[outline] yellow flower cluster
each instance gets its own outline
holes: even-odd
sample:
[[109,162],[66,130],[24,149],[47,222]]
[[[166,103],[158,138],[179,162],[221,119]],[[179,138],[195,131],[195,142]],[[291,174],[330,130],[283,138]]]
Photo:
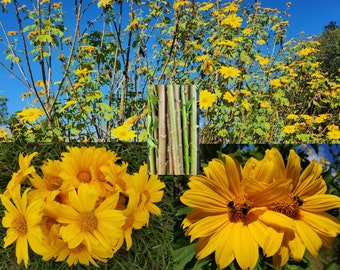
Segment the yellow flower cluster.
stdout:
[[[2,220],[2,225],[8,230],[4,240],[4,249],[16,241],[16,253],[18,265],[23,261],[27,269],[29,259],[28,252],[28,246],[46,261],[54,258],[57,262],[66,260],[69,266],[79,263],[87,265],[91,264],[98,266],[95,260],[106,262],[110,258],[122,247],[125,241],[127,251],[132,246],[132,229],[139,229],[148,224],[150,214],[161,215],[161,209],[153,203],[161,201],[165,184],[159,181],[157,176],[148,177],[147,165],[142,165],[137,173],[132,174],[127,173],[128,164],[123,161],[121,166],[117,162],[119,158],[114,151],[109,151],[104,148],[88,147],[67,147],[68,151],[61,154],[61,160],[45,160],[41,168],[42,175],[38,174],[30,162],[37,152],[27,156],[19,155],[19,163],[20,169],[14,173],[4,193],[0,195],[2,203],[5,208],[5,214]],[[26,188],[21,196],[22,182],[28,178],[32,188]]]
[[40,117],[44,115],[44,111],[42,109],[38,108],[26,108],[16,114],[20,119],[20,123],[32,123],[36,122],[36,120]]
[[126,120],[122,125],[116,127],[111,130],[111,135],[121,141],[130,141],[136,137],[136,130],[131,130],[132,127],[135,121],[136,122],[138,120],[138,116],[136,115],[134,115]]
[[212,93],[208,90],[202,90],[201,92],[200,90],[199,103],[200,109],[207,109],[213,106],[211,105],[217,101],[217,95],[213,93]]
[[286,166],[278,149],[274,148],[266,151],[263,160],[258,160],[251,157],[242,168],[237,160],[227,155],[222,155],[223,161],[219,159],[212,160],[204,170],[204,175],[192,176],[188,184],[190,189],[184,192],[181,201],[192,209],[183,222],[183,227],[187,229],[185,234],[191,237],[191,241],[199,239],[196,245],[196,255],[198,259],[203,259],[215,251],[215,261],[222,270],[236,259],[240,269],[253,269],[258,261],[260,247],[265,256],[273,258],[273,263],[276,268],[283,267],[291,256],[294,261],[301,261],[306,250],[316,258],[322,245],[330,249],[332,241],[340,232],[340,221],[325,211],[340,207],[340,198],[335,195],[326,194],[327,186],[321,175],[322,167],[314,159],[301,174],[301,160],[294,150],[290,150]]

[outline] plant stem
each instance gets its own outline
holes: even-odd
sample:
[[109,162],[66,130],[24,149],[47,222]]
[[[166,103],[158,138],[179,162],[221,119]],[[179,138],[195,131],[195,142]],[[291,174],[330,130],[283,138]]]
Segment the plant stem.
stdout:
[[189,175],[190,173],[190,166],[189,149],[188,130],[188,119],[187,114],[188,114],[186,106],[186,98],[187,86],[183,86],[182,84],[181,89],[181,99],[182,111],[183,131],[183,140],[184,160],[184,169],[185,175]]
[[158,98],[158,119],[160,119],[158,127],[159,132],[158,153],[158,174],[161,175],[165,175],[166,173],[166,154],[167,146],[166,141],[167,143],[166,124],[166,103],[165,86],[163,85],[159,85],[157,86]]

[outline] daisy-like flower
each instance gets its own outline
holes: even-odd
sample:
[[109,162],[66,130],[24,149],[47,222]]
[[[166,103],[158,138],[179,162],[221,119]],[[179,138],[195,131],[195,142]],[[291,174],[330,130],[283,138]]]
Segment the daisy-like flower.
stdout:
[[241,73],[242,72],[238,69],[231,66],[230,67],[224,66],[217,70],[217,72],[221,74],[222,74],[225,79],[228,79],[229,77],[233,78],[237,78]]
[[116,246],[118,241],[121,236],[121,229],[125,222],[125,218],[121,211],[114,210],[118,201],[119,193],[110,196],[98,205],[96,205],[99,198],[98,193],[85,183],[81,183],[78,187],[77,193],[75,190],[69,191],[69,205],[61,204],[56,210],[59,215],[57,221],[63,225],[60,229],[60,236],[68,244],[68,248],[75,249],[84,242],[89,250],[101,245],[107,250],[109,250]]
[[131,126],[129,123],[125,123],[122,125],[112,129],[111,131],[111,135],[121,141],[129,141],[133,140],[136,136],[136,131],[134,130],[130,130]]
[[[205,175],[192,176],[188,184],[190,189],[186,191],[180,199],[186,205],[193,209],[183,222],[184,227],[188,227],[186,234],[191,236],[191,241],[199,237],[196,247],[197,258],[202,259],[215,251],[215,259],[218,266],[222,269],[229,265],[235,258],[241,269],[255,268],[259,255],[259,247],[262,247],[264,254],[271,256],[279,249],[283,236],[283,231],[292,231],[292,222],[287,216],[266,209],[265,205],[270,204],[287,192],[290,183],[272,183],[261,189],[257,186],[252,189],[248,188],[247,194],[241,184],[244,179],[242,168],[236,160],[229,156],[224,156],[225,162],[214,158],[204,170]],[[256,178],[261,177],[268,179],[272,178],[273,170],[267,170],[263,167],[261,171],[256,174]],[[246,172],[250,170],[245,168]]]
[[23,261],[27,269],[29,258],[28,254],[28,244],[35,253],[42,255],[48,251],[48,247],[44,241],[44,237],[41,230],[40,224],[43,214],[44,201],[40,200],[35,200],[27,204],[27,193],[30,189],[26,189],[22,196],[20,194],[20,186],[16,186],[12,194],[12,203],[7,196],[0,195],[1,201],[5,208],[5,215],[2,220],[2,225],[6,228],[8,228],[4,241],[4,249],[16,241],[16,251],[17,263],[19,264]]
[[20,123],[33,123],[40,117],[44,115],[44,111],[42,109],[36,108],[26,108],[19,112],[18,111],[17,115],[20,119]]
[[147,211],[153,214],[157,215],[161,215],[161,209],[154,203],[160,202],[163,196],[164,192],[162,189],[165,188],[165,184],[159,180],[157,175],[152,175],[149,177],[147,170],[147,165],[145,164],[140,167],[140,168],[138,173],[133,174],[133,181],[136,191],[136,192],[139,197],[139,201],[138,206]]
[[21,152],[19,155],[19,169],[17,172],[13,173],[12,177],[7,186],[4,195],[8,197],[9,199],[11,198],[11,194],[17,187],[21,185],[21,184],[27,177],[28,176],[34,173],[35,173],[35,168],[32,166],[30,166],[31,160],[39,153],[35,152],[34,153],[24,156]]
[[62,170],[59,175],[67,184],[72,187],[77,188],[80,183],[86,183],[90,184],[93,188],[97,190],[101,196],[105,193],[105,189],[104,185],[106,180],[100,168],[108,165],[117,161],[118,159],[117,154],[111,151],[107,151],[105,148],[85,147],[67,147],[68,152],[64,152],[62,155]]
[[236,13],[232,13],[228,15],[227,18],[223,19],[221,22],[222,25],[228,25],[235,29],[238,28],[240,28],[242,23],[242,18],[237,16]]
[[282,245],[273,258],[275,267],[282,267],[288,260],[290,255],[296,261],[301,261],[306,249],[316,258],[319,250],[322,245],[331,249],[331,239],[340,234],[340,221],[324,211],[340,207],[340,198],[334,195],[326,194],[327,186],[321,175],[322,170],[322,166],[313,160],[300,175],[301,166],[299,157],[294,150],[290,150],[287,164],[285,168],[283,159],[279,151],[275,148],[266,151],[265,159],[273,160],[275,164],[275,179],[282,182],[292,180],[292,186],[290,192],[273,203],[269,208],[275,211],[284,214],[293,220],[295,229],[293,234],[286,232],[284,238]]
[[42,173],[43,173],[43,177],[36,173],[33,173],[29,179],[32,185],[36,189],[32,189],[29,194],[29,199],[34,198],[40,198],[44,199],[47,198],[51,200],[54,200],[56,196],[60,193],[62,184],[64,183],[63,179],[59,175],[62,170],[61,163],[59,160],[46,160],[41,167]]
[[207,109],[211,107],[214,102],[216,102],[217,98],[217,95],[207,90],[202,90],[201,92],[200,90],[199,100],[200,108],[203,109]]

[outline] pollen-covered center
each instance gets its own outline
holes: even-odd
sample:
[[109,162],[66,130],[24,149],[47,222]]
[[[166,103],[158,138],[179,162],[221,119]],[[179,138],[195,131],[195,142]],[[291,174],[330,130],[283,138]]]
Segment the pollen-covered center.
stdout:
[[124,225],[123,228],[125,230],[126,230],[133,227],[134,221],[134,216],[132,215],[128,215]]
[[74,249],[70,249],[70,253],[77,254],[87,249],[87,247],[82,243],[75,248]]
[[289,217],[294,219],[298,219],[300,215],[300,211],[299,207],[303,205],[303,201],[299,196],[287,195],[287,196],[276,202],[273,206],[273,210],[277,212],[281,213]]
[[235,198],[234,200],[227,202],[227,206],[229,210],[229,218],[231,222],[237,222],[241,221],[244,223],[248,223],[252,221],[252,214],[249,214],[250,209],[253,208],[253,203],[249,200],[246,198]]
[[91,181],[91,173],[88,171],[80,171],[77,175],[77,179],[81,182],[88,183]]
[[80,215],[80,225],[81,229],[87,231],[91,231],[97,228],[98,222],[97,218],[96,217],[93,212],[82,212]]
[[58,190],[61,186],[63,182],[62,178],[55,176],[50,176],[46,178],[47,182],[46,185],[47,189],[51,191],[56,190]]
[[25,217],[22,215],[18,215],[17,217],[13,219],[12,224],[12,226],[17,232],[20,236],[23,236],[27,234],[27,223]]

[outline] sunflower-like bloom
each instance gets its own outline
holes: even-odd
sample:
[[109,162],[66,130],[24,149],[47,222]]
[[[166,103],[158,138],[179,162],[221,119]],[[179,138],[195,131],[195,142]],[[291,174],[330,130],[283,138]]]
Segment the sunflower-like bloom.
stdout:
[[[185,204],[193,209],[183,222],[184,227],[188,227],[186,234],[191,236],[191,241],[199,237],[196,247],[197,258],[202,259],[215,251],[215,259],[217,264],[221,269],[227,267],[235,258],[241,269],[254,268],[259,256],[259,246],[263,249],[264,254],[271,256],[277,252],[282,242],[284,233],[293,231],[293,223],[286,215],[267,209],[264,205],[270,205],[275,201],[280,198],[281,194],[287,194],[291,181],[269,183],[262,188],[257,185],[253,190],[248,189],[247,194],[242,184],[244,178],[242,168],[238,161],[229,156],[225,155],[225,162],[214,158],[204,170],[205,175],[192,176],[188,184],[190,189],[186,191],[180,199]],[[265,172],[259,174],[269,180],[273,174],[269,172],[266,176]],[[244,168],[246,172],[251,169]],[[247,182],[255,182],[253,179]]]
[[306,249],[316,258],[319,250],[322,245],[328,248],[331,248],[332,239],[340,233],[340,221],[324,211],[336,208],[340,208],[340,198],[334,195],[326,194],[327,186],[321,175],[322,168],[314,159],[300,175],[301,166],[299,156],[291,149],[286,167],[281,155],[277,149],[267,150],[264,160],[273,160],[275,164],[275,181],[283,181],[292,180],[292,185],[289,193],[283,196],[268,207],[272,210],[283,214],[292,219],[294,223],[294,234],[286,232],[284,238],[282,245],[273,258],[275,267],[282,267],[288,260],[290,255],[296,261],[301,261]]
[[165,184],[158,179],[158,176],[154,175],[149,176],[147,170],[147,165],[145,164],[140,167],[139,172],[133,175],[133,182],[137,193],[139,197],[139,202],[138,207],[140,207],[146,211],[153,214],[157,215],[161,215],[161,209],[155,205],[156,202],[160,202],[163,196],[164,192],[162,189],[165,188]]
[[103,246],[107,251],[115,247],[121,235],[121,229],[125,222],[125,218],[121,211],[114,210],[117,205],[119,193],[110,196],[103,201],[98,205],[99,194],[92,189],[91,186],[85,183],[81,183],[78,187],[77,193],[75,190],[69,192],[69,205],[61,204],[57,209],[59,216],[57,220],[59,223],[63,224],[59,232],[62,239],[68,244],[68,248],[74,249],[84,242],[88,249],[90,250],[99,246]]
[[42,255],[49,251],[44,238],[40,225],[43,214],[44,201],[40,200],[35,200],[27,204],[27,193],[30,189],[26,189],[21,198],[20,191],[20,186],[16,186],[13,191],[12,196],[12,203],[7,196],[0,195],[1,201],[5,208],[5,215],[2,220],[2,225],[6,228],[8,228],[4,241],[4,249],[16,241],[16,251],[17,263],[19,264],[23,261],[27,269],[28,263],[29,258],[28,253],[28,244],[35,253]]
[[34,153],[24,156],[21,152],[19,155],[19,169],[17,172],[13,173],[12,177],[7,186],[6,190],[4,194],[6,196],[10,199],[11,197],[11,193],[19,186],[20,186],[23,181],[30,175],[36,172],[34,167],[30,165],[31,161],[37,154],[39,153],[35,152]]
[[106,180],[104,175],[101,170],[101,167],[110,165],[110,164],[115,162],[119,159],[115,153],[111,151],[107,151],[105,148],[85,147],[67,147],[68,152],[64,152],[62,155],[62,170],[59,176],[67,183],[73,188],[77,188],[80,183],[88,183],[91,187],[95,189],[99,192],[100,196],[104,196],[106,191],[105,184]]

